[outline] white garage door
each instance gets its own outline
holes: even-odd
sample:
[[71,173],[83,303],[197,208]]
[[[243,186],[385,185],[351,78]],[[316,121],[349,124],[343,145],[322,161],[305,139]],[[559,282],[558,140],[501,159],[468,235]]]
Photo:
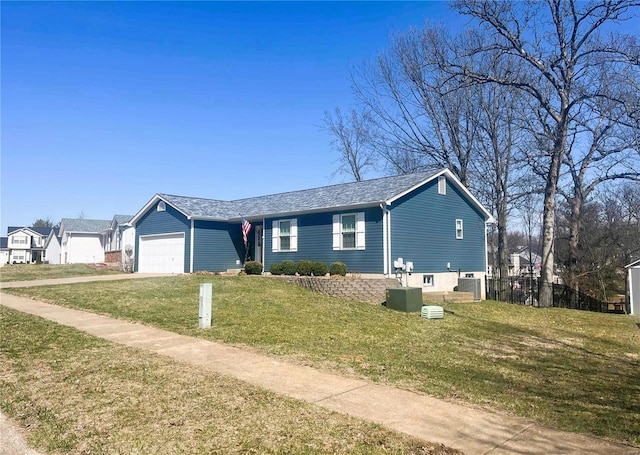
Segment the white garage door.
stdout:
[[184,260],[185,242],[184,233],[144,236],[140,236],[139,242],[138,267],[138,271],[142,273],[184,273]]

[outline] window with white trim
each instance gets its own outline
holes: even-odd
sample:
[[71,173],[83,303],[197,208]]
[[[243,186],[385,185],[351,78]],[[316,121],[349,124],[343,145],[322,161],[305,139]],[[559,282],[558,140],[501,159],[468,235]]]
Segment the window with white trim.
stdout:
[[27,243],[27,236],[15,235],[17,236],[12,236],[12,244],[23,244],[23,245]]
[[438,179],[438,194],[442,195],[446,195],[446,178],[443,176],[439,176]]
[[461,219],[457,219],[455,220],[456,230],[456,239],[463,239],[463,220]]
[[423,287],[433,287],[434,285],[434,275],[432,274],[426,274],[424,275],[423,276]]
[[358,212],[347,214],[337,214],[333,215],[333,250],[365,250],[365,221],[364,212]]
[[287,219],[283,220],[274,220],[272,223],[272,252],[293,252],[297,251],[297,219]]

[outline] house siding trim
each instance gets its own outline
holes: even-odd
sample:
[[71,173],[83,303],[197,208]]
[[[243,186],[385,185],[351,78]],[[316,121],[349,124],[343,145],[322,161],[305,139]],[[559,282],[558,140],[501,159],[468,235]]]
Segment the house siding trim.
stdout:
[[195,219],[191,218],[190,227],[190,261],[189,272],[193,274],[194,268],[194,249],[195,239],[194,220]]

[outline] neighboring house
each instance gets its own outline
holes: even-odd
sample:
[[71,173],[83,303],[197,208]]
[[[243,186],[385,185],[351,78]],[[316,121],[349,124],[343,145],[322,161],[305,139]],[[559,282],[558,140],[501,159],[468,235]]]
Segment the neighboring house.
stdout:
[[[529,248],[519,247],[512,253],[508,257],[508,277],[519,277],[532,275],[535,278],[540,278],[541,262],[542,257],[534,252],[529,253]],[[493,263],[494,255],[490,253],[489,258],[488,276],[493,276],[493,272],[495,268]]]
[[625,266],[627,270],[627,284],[629,303],[629,313],[633,315],[640,314],[640,259]]
[[44,247],[43,260],[45,263],[52,264],[61,264],[61,240],[59,236],[59,228],[53,228],[45,241]]
[[61,245],[61,264],[80,263],[101,263],[105,261],[105,242],[106,234],[111,224],[111,220],[72,219],[68,218],[64,218],[61,222],[59,230]]
[[527,248],[519,247],[509,258],[509,276],[527,276],[531,274],[534,277],[540,277],[541,263],[542,257]]
[[[127,263],[133,256],[133,248],[135,244],[135,230],[128,222],[134,217],[130,215],[115,215],[112,220],[108,229],[105,233],[105,262],[109,263],[120,264]],[[126,254],[128,249],[130,254]]]
[[424,172],[232,201],[227,201],[157,194],[130,220],[136,231],[136,270],[142,272],[189,273],[203,270],[220,271],[242,267],[245,256],[241,227],[243,217],[252,224],[249,239],[248,257],[263,262],[266,272],[272,263],[284,260],[343,261],[352,273],[380,276],[395,276],[394,262],[400,257],[414,266],[408,285],[424,287],[428,291],[454,290],[458,277],[484,278],[487,267],[486,242],[486,223],[493,219],[491,215],[448,169],[433,172]]
[[9,252],[9,263],[28,263],[37,262],[42,259],[44,248],[44,243],[52,228],[38,227],[8,227],[7,245]]
[[7,245],[8,245],[8,237],[0,237],[0,267],[4,266],[5,264],[9,263],[9,249]]

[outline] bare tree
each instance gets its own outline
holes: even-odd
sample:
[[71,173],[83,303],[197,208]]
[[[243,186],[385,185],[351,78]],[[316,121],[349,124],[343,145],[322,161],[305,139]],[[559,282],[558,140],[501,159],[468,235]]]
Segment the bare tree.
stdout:
[[[514,88],[473,84],[468,78],[451,76],[447,69],[458,45],[469,46],[466,35],[453,39],[442,27],[427,25],[421,30],[412,29],[395,37],[389,49],[379,55],[376,60],[360,67],[352,76],[354,90],[357,98],[371,115],[377,133],[371,136],[372,146],[385,165],[394,172],[404,173],[433,168],[447,167],[489,207],[498,219],[497,236],[490,236],[497,239],[497,269],[502,277],[508,275],[507,246],[507,215],[511,196],[510,189],[517,176],[513,167],[519,136],[516,126],[516,111],[521,110],[521,95]],[[475,57],[470,55],[464,61],[471,66],[498,67],[505,71],[514,71],[508,67],[515,62],[496,61],[492,56]]]
[[443,28],[426,26],[423,30],[410,29],[407,33],[395,37],[389,49],[379,55],[375,61],[361,66],[352,72],[352,84],[356,97],[371,115],[377,130],[373,146],[386,164],[395,172],[405,173],[432,168],[448,167],[466,185],[468,181],[468,170],[473,146],[478,133],[478,124],[474,119],[477,113],[474,102],[473,87],[454,79],[440,69],[443,61],[451,56],[450,40]]
[[[634,134],[628,121],[625,107],[610,97],[599,97],[584,108],[585,112],[576,116],[576,124],[569,135],[570,143],[564,159],[569,181],[564,185],[560,184],[559,192],[567,201],[569,208],[569,235],[567,267],[565,280],[569,286],[578,290],[577,269],[579,250],[579,237],[582,230],[582,208],[596,189],[604,183],[619,180],[640,180],[640,157],[635,150],[637,144],[634,139]],[[640,95],[631,92],[631,97]],[[601,92],[607,91],[605,86]]]
[[455,0],[452,5],[461,13],[477,19],[482,27],[490,33],[476,34],[476,45],[463,51],[463,56],[489,54],[522,61],[516,73],[506,74],[480,70],[469,65],[460,65],[460,59],[452,60],[452,73],[471,79],[478,83],[488,83],[515,87],[529,98],[531,107],[531,120],[538,125],[533,127],[543,147],[540,151],[546,162],[545,171],[542,259],[540,305],[549,307],[552,302],[552,284],[554,273],[554,240],[556,197],[563,162],[566,156],[572,122],[584,103],[602,96],[593,82],[604,64],[615,64],[617,72],[640,63],[640,52],[634,38],[612,36],[603,40],[600,33],[605,26],[631,18],[637,2],[630,0],[601,0],[580,2],[573,0],[547,0],[543,2],[508,2],[497,0],[478,1],[474,0]]
[[337,152],[339,165],[338,172],[352,176],[355,181],[362,181],[366,172],[371,169],[375,168],[375,156],[371,147],[372,139],[372,124],[368,113],[359,113],[352,109],[350,116],[345,118],[339,108],[336,108],[333,114],[327,111],[323,121],[322,129],[328,132],[332,137],[330,144],[333,150]]

